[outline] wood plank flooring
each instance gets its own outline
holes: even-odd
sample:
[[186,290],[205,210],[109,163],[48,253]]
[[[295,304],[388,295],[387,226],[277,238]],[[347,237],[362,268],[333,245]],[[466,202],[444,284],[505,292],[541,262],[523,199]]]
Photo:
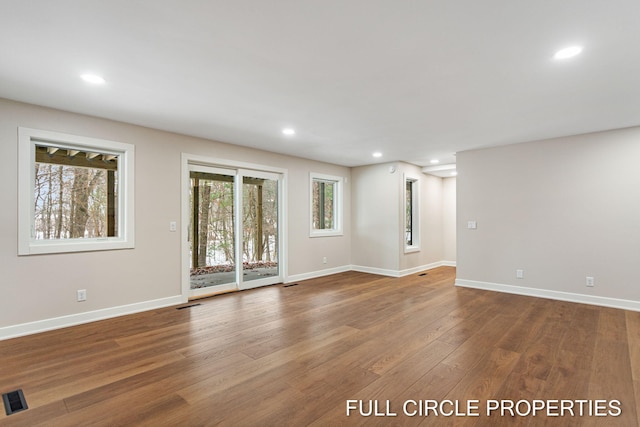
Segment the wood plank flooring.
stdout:
[[[454,287],[455,269],[444,267],[428,271],[428,275],[391,278],[352,272],[301,282],[296,286],[274,286],[198,300],[199,305],[179,310],[173,307],[0,342],[0,393],[22,389],[30,409],[8,416],[0,412],[0,426],[200,426],[213,425],[246,426],[468,425],[485,426],[591,425],[640,426],[640,313],[592,306]],[[486,413],[487,405],[509,406],[511,401],[525,415],[529,404],[544,404],[546,408],[565,405],[564,417],[547,416],[545,410],[523,416],[497,410]],[[365,416],[353,409],[347,417],[347,400],[365,413],[377,405],[379,416]],[[588,416],[597,400],[604,400],[606,416]],[[438,416],[432,408],[426,417],[418,412],[420,406],[438,405]],[[620,402],[620,416],[609,415],[612,399]],[[585,405],[583,417],[578,414],[578,405]],[[457,415],[447,416],[458,403]],[[573,413],[565,408],[572,403]]]

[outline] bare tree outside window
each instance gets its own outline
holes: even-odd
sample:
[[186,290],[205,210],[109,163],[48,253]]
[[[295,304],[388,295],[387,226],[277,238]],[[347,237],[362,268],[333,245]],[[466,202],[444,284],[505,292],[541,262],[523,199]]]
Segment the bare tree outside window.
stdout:
[[343,177],[329,175],[311,172],[310,175],[310,237],[315,237],[338,236],[342,235],[343,220],[342,215],[343,210],[342,206],[343,190]]
[[336,182],[318,179],[314,179],[312,195],[313,199],[313,228],[318,230],[333,229],[334,227],[334,205],[335,207],[334,197]]
[[420,251],[420,219],[419,210],[420,204],[419,199],[420,193],[419,188],[419,181],[417,177],[409,176],[405,176],[404,201],[404,249],[405,253]]
[[32,255],[124,249],[135,248],[135,173],[135,146],[128,143],[35,129],[18,127],[18,255]]
[[[190,172],[190,195],[191,219],[189,223],[189,237],[191,253],[190,273],[191,289],[197,289],[230,283],[236,280],[235,273],[240,269],[243,282],[278,275],[279,242],[278,225],[278,180],[243,176],[236,195],[236,184],[237,175],[221,173],[195,166]],[[236,247],[236,232],[241,232],[241,244],[239,254]],[[240,206],[240,217],[236,210]],[[236,224],[236,220],[240,220],[240,227]]]
[[118,156],[107,154],[85,152],[48,146],[36,145],[35,181],[34,190],[34,221],[33,238],[37,240],[102,238],[117,236],[117,210],[114,206],[117,201],[117,174]]

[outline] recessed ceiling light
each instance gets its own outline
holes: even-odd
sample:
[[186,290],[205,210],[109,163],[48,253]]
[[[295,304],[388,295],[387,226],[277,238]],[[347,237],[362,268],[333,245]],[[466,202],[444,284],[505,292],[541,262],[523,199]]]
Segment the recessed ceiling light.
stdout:
[[374,152],[373,155],[373,157],[379,158],[382,157],[382,153],[380,152]]
[[581,53],[583,49],[581,46],[572,46],[560,50],[555,53],[554,58],[555,59],[567,59],[575,56]]
[[104,84],[106,80],[102,77],[97,75],[91,74],[82,74],[81,77],[84,81],[89,83],[96,84]]
[[295,130],[291,128],[286,128],[282,130],[282,133],[286,135],[293,135],[295,134]]
[[437,159],[432,159],[431,161],[430,159],[430,164],[438,164],[439,162],[439,160]]

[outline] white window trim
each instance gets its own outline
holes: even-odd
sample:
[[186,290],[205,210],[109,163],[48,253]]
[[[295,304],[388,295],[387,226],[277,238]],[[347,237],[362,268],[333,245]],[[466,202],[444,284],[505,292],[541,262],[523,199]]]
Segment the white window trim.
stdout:
[[[402,195],[403,194],[402,202],[403,222],[402,237],[404,249],[404,253],[420,252],[420,181],[419,177],[408,174],[404,174]],[[412,201],[412,233],[413,241],[412,245],[407,245],[405,233],[407,228],[406,213],[406,185],[407,181],[412,181],[412,187],[413,196]]]
[[[344,179],[343,177],[317,173],[311,172],[309,182],[309,223],[310,237],[318,237],[339,236],[343,236],[343,193]],[[336,184],[334,190],[334,227],[331,229],[313,229],[313,181],[316,180],[334,181]]]
[[[19,127],[18,134],[18,250],[18,255],[28,255],[120,249],[134,248],[134,146],[131,144],[41,130]],[[37,240],[31,236],[34,222],[35,154],[35,145],[49,144],[65,148],[74,148],[86,151],[91,150],[119,155],[119,161],[117,173],[118,187],[118,232],[119,236],[113,237],[85,239]]]

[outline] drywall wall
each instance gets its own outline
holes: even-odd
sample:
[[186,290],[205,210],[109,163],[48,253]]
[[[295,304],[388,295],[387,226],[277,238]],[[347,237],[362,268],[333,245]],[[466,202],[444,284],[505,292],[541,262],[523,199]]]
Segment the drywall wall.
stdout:
[[[0,173],[3,184],[0,194],[0,280],[0,338],[17,331],[13,326],[55,319],[49,326],[60,326],[76,320],[91,320],[99,316],[173,303],[181,298],[181,233],[169,231],[169,221],[177,221],[180,228],[181,198],[181,153],[266,165],[287,170],[289,209],[287,213],[288,261],[288,275],[319,274],[324,270],[349,269],[351,262],[350,185],[345,185],[344,235],[328,238],[309,238],[309,173],[314,172],[342,176],[349,181],[351,169],[182,135],[0,99],[0,143],[5,161]],[[135,249],[80,253],[28,256],[17,256],[17,127],[26,127],[135,144],[136,159],[135,172]],[[87,302],[76,302],[76,289],[87,289]],[[33,325],[17,332],[25,332],[41,326]],[[322,263],[322,256],[328,256],[327,264]],[[81,313],[95,313],[83,317]]]
[[[457,153],[457,204],[457,270],[458,284],[498,289],[617,306],[626,305],[609,299],[640,302],[640,288],[634,269],[640,258],[640,200],[638,194],[640,183],[640,128],[624,129]],[[595,287],[585,287],[587,275],[595,278]],[[467,221],[477,221],[477,230],[467,229]],[[524,278],[516,279],[516,269],[524,269]]]
[[[394,162],[383,164],[358,167],[352,169],[352,261],[356,269],[397,276],[437,265],[444,261],[443,247],[455,248],[455,241],[449,241],[445,246],[444,239],[455,239],[455,233],[443,233],[444,215],[449,215],[448,223],[455,223],[455,206],[451,209],[450,203],[453,198],[455,205],[455,180],[444,186],[443,179],[422,173],[420,167],[402,162]],[[418,179],[420,191],[420,251],[405,253],[404,248],[404,181],[407,176]],[[448,254],[452,257],[445,260],[455,263],[455,254]],[[444,209],[445,190],[449,203]]]
[[[442,227],[443,211],[442,207],[443,189],[441,178],[422,173],[420,167],[404,163],[398,163],[399,175],[399,208],[400,222],[399,235],[400,239],[399,268],[403,274],[422,269],[427,266],[443,261],[443,234]],[[420,196],[419,219],[420,247],[419,251],[413,252],[404,252],[404,197],[405,181],[407,177],[418,179]]]
[[442,260],[451,265],[455,265],[456,261],[456,177],[451,177],[442,179],[442,231],[443,235],[442,244]]
[[391,272],[399,270],[399,259],[398,255],[401,250],[398,230],[400,229],[399,205],[400,201],[400,181],[402,174],[395,169],[391,173],[389,164],[380,164],[353,168],[351,185],[352,193],[352,263],[357,266]]

